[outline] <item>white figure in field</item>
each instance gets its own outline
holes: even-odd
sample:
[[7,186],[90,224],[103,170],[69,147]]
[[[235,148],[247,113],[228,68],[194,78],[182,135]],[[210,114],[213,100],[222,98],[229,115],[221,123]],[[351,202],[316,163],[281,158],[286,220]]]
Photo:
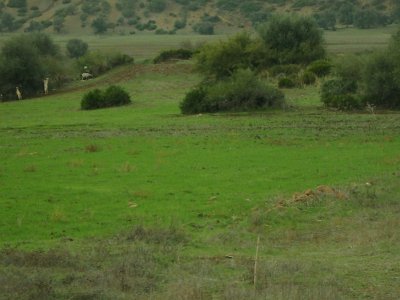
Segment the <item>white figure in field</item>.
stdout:
[[44,79],[43,78],[43,82],[44,94],[47,95],[48,93],[48,85],[49,79],[48,77]]
[[85,73],[87,72],[81,74],[81,79],[83,80],[87,80],[94,77],[93,76],[93,75],[89,73]]
[[22,99],[22,95],[21,90],[20,92],[18,85],[16,88],[16,93],[18,100],[21,100]]

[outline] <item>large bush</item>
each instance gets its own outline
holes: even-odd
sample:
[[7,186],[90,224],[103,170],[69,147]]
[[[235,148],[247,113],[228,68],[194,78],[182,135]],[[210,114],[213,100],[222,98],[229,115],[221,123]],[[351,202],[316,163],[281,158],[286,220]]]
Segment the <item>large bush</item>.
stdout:
[[205,112],[234,111],[246,111],[282,105],[284,100],[284,94],[277,89],[267,85],[258,79],[252,71],[240,69],[233,74],[232,77],[212,83],[208,82],[203,83],[188,93],[180,106],[182,113],[189,114]]
[[135,62],[133,58],[125,54],[117,53],[105,53],[98,51],[92,51],[81,57],[77,59],[77,65],[80,70],[84,70],[84,66],[88,67],[88,71],[92,74],[96,76],[101,74],[117,66],[128,64]]
[[372,55],[367,62],[364,69],[362,81],[362,92],[364,101],[379,107],[388,108],[400,108],[400,67],[396,62],[393,56],[386,52],[382,52],[380,53],[376,53]]
[[68,41],[66,46],[67,52],[69,57],[74,58],[78,58],[86,54],[88,49],[88,44],[85,42],[79,39],[72,39]]
[[357,89],[357,85],[353,82],[350,82],[340,78],[337,78],[326,81],[322,86],[321,89],[321,99],[324,104],[328,107],[337,108],[342,110],[357,109],[361,107],[361,102],[359,98],[356,93]]
[[247,33],[240,33],[226,41],[222,41],[218,43],[208,44],[201,48],[198,54],[196,54],[196,66],[198,70],[207,76],[219,79],[225,78],[231,76],[238,68],[247,68],[254,69],[258,67],[267,56],[263,51],[264,49],[261,44],[251,38],[251,36]]
[[[15,89],[17,85],[20,89],[24,98],[34,95],[43,93],[43,79],[49,76],[52,85],[55,78],[61,79],[67,77],[65,73],[66,69],[63,64],[59,49],[49,37],[42,33],[36,33],[34,34],[16,36],[6,41],[2,48],[0,58],[0,90],[3,95],[4,99],[15,99]],[[62,80],[58,83],[62,84]]]
[[94,109],[112,107],[126,105],[131,103],[130,97],[128,93],[120,87],[116,86],[110,86],[104,91],[97,89],[90,91],[84,95],[81,101],[81,109],[86,110],[90,110]]
[[307,64],[318,59],[324,58],[326,54],[324,47],[324,42],[322,36],[322,32],[313,18],[291,15],[289,16],[275,16],[266,24],[259,27],[258,30],[259,34],[266,46],[270,51],[271,58],[277,63],[282,64]]

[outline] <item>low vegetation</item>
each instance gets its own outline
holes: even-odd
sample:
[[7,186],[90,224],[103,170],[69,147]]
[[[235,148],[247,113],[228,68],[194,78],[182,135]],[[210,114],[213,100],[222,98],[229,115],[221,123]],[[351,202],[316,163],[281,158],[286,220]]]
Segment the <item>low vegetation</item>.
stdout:
[[175,49],[162,51],[157,57],[153,59],[154,64],[155,63],[160,63],[169,61],[174,60],[187,60],[193,57],[193,51],[189,49],[185,49],[179,48],[181,49]]
[[342,109],[352,109],[370,106],[385,109],[396,109],[400,108],[400,86],[399,88],[400,77],[399,44],[400,46],[399,32],[393,38],[387,50],[365,54],[361,57],[356,57],[352,55],[340,59],[336,64],[334,78],[327,81],[323,84],[321,91],[321,99],[327,106]]
[[118,86],[113,86],[113,85],[102,91],[97,89],[90,91],[84,95],[81,101],[81,109],[85,110],[89,110],[103,108],[112,107],[130,104],[132,102],[129,95],[125,90]]

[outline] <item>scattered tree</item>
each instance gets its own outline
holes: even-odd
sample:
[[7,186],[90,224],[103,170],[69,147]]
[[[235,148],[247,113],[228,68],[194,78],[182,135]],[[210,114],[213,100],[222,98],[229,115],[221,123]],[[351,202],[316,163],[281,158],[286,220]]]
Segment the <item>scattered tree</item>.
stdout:
[[324,58],[326,54],[324,48],[324,44],[321,31],[315,21],[315,20],[309,17],[295,16],[275,16],[266,24],[259,27],[258,32],[265,45],[270,51],[271,58],[277,63],[282,64],[294,63],[307,64],[315,60]]
[[106,33],[108,29],[108,25],[106,19],[103,17],[96,17],[98,18],[94,19],[91,25],[94,30],[94,33],[97,34],[102,34]]
[[85,42],[79,39],[72,39],[68,41],[66,47],[68,56],[72,58],[78,58],[86,54],[86,53],[88,49],[88,44]]

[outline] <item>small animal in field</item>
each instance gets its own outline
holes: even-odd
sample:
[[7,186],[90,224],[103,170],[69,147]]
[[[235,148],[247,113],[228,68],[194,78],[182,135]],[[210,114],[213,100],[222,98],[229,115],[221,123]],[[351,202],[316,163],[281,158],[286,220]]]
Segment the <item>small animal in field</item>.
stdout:
[[81,75],[81,79],[83,80],[87,80],[93,78],[93,75],[89,73],[82,73]]
[[16,93],[18,100],[21,100],[22,99],[22,95],[21,90],[20,92],[18,85],[16,88]]
[[48,77],[44,79],[43,78],[43,82],[44,94],[47,95],[48,93],[48,85],[49,79]]

